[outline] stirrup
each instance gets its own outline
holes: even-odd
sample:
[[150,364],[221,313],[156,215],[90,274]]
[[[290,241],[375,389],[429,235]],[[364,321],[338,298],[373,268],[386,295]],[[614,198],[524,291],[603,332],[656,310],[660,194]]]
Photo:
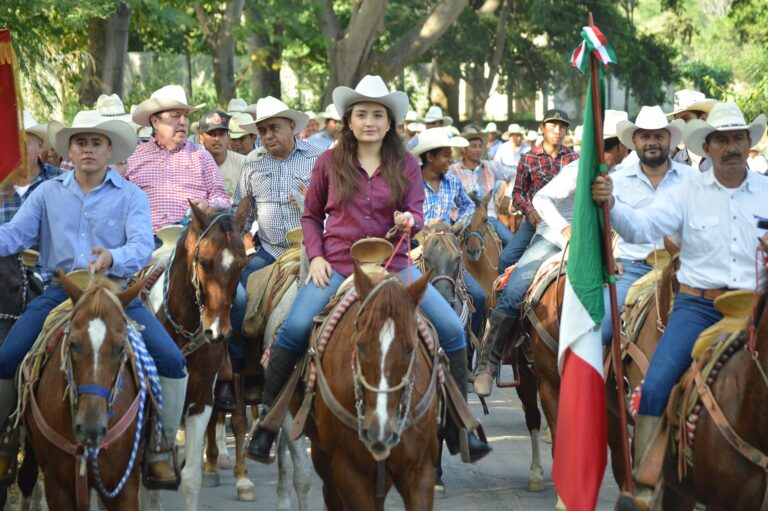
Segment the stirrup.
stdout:
[[162,460],[150,461],[151,455],[147,452],[143,458],[142,469],[142,481],[145,488],[152,490],[170,490],[177,491],[181,481],[181,473],[179,465],[177,461],[177,452],[175,447],[169,452],[165,451],[170,458],[170,465],[172,466],[175,477],[175,480],[158,480],[151,477],[151,466],[153,463],[162,462]]

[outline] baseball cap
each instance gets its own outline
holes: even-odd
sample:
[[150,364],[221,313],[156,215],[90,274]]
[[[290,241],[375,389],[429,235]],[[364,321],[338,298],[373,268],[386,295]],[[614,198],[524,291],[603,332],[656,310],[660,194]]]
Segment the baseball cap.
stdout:
[[229,116],[223,111],[217,109],[204,113],[199,122],[199,131],[202,133],[206,133],[218,129],[223,129],[228,130]]
[[569,126],[570,122],[568,116],[564,111],[557,109],[551,109],[545,112],[544,118],[541,122],[541,124],[552,121],[562,122]]

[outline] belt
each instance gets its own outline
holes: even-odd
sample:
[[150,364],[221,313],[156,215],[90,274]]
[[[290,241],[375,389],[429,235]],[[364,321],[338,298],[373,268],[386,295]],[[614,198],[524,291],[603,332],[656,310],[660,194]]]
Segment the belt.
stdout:
[[702,289],[686,285],[681,283],[679,287],[679,292],[684,294],[698,297],[703,298],[709,300],[713,300],[730,290],[728,288],[706,289]]

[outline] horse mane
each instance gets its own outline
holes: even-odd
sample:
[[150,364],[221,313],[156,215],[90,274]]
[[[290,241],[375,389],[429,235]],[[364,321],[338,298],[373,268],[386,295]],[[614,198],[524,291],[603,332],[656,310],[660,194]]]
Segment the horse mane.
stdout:
[[371,302],[367,309],[372,318],[377,318],[377,320],[367,322],[372,329],[380,327],[386,319],[390,318],[401,325],[408,327],[408,322],[414,320],[414,308],[418,305],[412,303],[410,296],[403,285],[399,282],[382,286],[375,292],[375,296],[371,297]]
[[[428,236],[432,234],[443,233],[453,234],[451,226],[446,222],[441,220],[435,224],[427,226],[423,229],[424,241],[425,245]],[[440,245],[447,251],[450,251],[454,249],[458,249],[458,246],[453,244],[453,240],[447,236],[439,236],[435,238]]]
[[116,305],[114,299],[107,295],[107,291],[113,294],[117,294],[119,290],[117,285],[102,275],[97,274],[86,289],[77,304],[82,304],[77,311],[89,312],[92,316],[100,316],[108,312],[110,306]]

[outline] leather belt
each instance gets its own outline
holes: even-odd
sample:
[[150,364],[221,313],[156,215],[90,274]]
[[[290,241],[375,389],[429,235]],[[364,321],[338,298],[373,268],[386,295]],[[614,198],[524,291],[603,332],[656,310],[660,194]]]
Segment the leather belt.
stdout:
[[713,300],[730,290],[727,288],[707,289],[703,289],[690,286],[681,283],[679,287],[679,292],[685,294],[702,298],[709,300]]

